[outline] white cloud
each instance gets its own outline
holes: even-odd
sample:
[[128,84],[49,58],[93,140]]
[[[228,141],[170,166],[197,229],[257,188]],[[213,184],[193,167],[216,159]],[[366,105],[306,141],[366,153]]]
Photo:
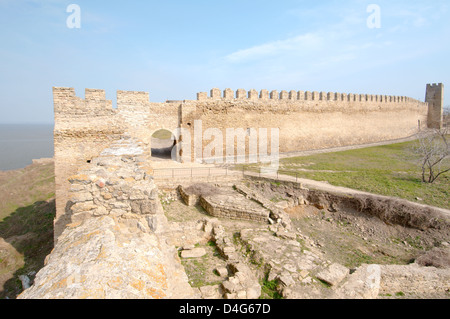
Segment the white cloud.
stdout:
[[[361,12],[352,10],[340,11],[340,21],[326,22],[313,28],[294,36],[276,41],[271,41],[235,51],[216,61],[210,70],[213,78],[232,78],[243,87],[246,85],[277,86],[284,89],[288,86],[304,85],[304,83],[321,82],[328,80],[337,80],[346,76],[366,76],[372,70],[378,70],[405,60],[413,59],[425,53],[415,50],[411,50],[409,43],[398,38],[387,29],[371,30],[367,28],[365,7],[363,5]],[[421,15],[407,15],[405,10],[403,17],[419,26],[423,23],[427,23],[426,19],[421,19]],[[397,10],[396,15],[401,14]]]
[[323,44],[323,38],[317,34],[311,33],[306,34],[283,40],[275,41],[256,46],[250,48],[237,51],[226,56],[225,60],[232,63],[247,62],[253,60],[275,56],[281,56],[290,53],[300,53],[319,49]]
[[[415,27],[421,27],[426,25],[427,23],[427,19],[418,11],[402,10],[398,13],[398,17],[403,19],[404,23],[405,24],[409,25],[413,25]],[[429,8],[425,8],[421,10],[419,11],[423,12]]]

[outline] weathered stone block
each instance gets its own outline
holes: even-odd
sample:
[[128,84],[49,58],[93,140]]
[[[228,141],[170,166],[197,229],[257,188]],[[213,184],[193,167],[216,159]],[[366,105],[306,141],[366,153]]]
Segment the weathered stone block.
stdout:
[[295,240],[296,238],[296,234],[294,233],[282,230],[280,230],[276,232],[277,237],[285,239]]
[[245,99],[247,97],[247,93],[245,89],[238,89],[236,93],[236,99]]
[[103,206],[99,206],[98,208],[94,210],[93,215],[96,216],[101,216],[108,215],[109,213],[107,209]]
[[306,91],[305,94],[305,99],[306,101],[310,101],[313,100],[313,96],[312,92]]
[[279,100],[279,94],[277,90],[274,90],[270,92],[270,99],[273,100]]
[[250,300],[255,300],[260,298],[261,294],[261,286],[258,284],[256,284],[246,290],[246,294],[247,294],[246,298]]
[[327,268],[328,269],[323,270],[316,275],[317,278],[331,285],[331,286],[335,286],[339,284],[349,273],[349,269],[339,264],[335,263],[331,265]]
[[240,286],[239,284],[232,281],[230,280],[233,278],[229,278],[231,279],[225,281],[221,284],[223,289],[226,293],[232,294],[237,292],[240,288]]
[[77,203],[71,206],[70,209],[73,214],[82,212],[91,211],[97,209],[98,207],[99,206],[95,205],[93,201],[89,201],[87,202],[83,202]]
[[87,192],[77,192],[71,196],[70,200],[74,203],[86,202],[94,200],[93,199],[93,197],[91,193]]
[[237,299],[247,299],[247,295],[246,291],[239,291],[236,296]]
[[232,89],[226,88],[228,89],[225,89],[223,93],[224,95],[224,99],[229,100],[233,100],[234,98],[234,91]]
[[223,277],[227,277],[228,275],[228,271],[226,267],[219,267],[215,269],[215,270],[219,276]]
[[88,212],[84,211],[80,213],[76,213],[71,216],[71,222],[73,223],[82,222],[92,217],[92,211]]
[[305,93],[304,91],[298,91],[297,99],[301,101],[306,100]]
[[197,100],[200,101],[207,100],[208,97],[206,92],[200,92],[198,93],[197,94]]
[[289,93],[289,99],[292,100],[297,100],[298,98],[298,93],[296,91],[292,90]]
[[277,279],[282,285],[286,287],[290,287],[296,284],[295,283],[295,282],[291,275],[287,272],[283,272],[283,273],[279,275]]
[[195,248],[191,250],[185,250],[181,251],[181,257],[184,258],[199,258],[204,256],[205,254],[206,256],[206,250],[203,248]]
[[157,212],[157,207],[155,201],[154,201],[146,199],[142,200],[134,200],[130,201],[131,211],[132,213],[137,214],[145,215],[152,214],[156,214]]
[[265,90],[261,90],[260,95],[260,99],[264,100],[268,100],[269,98],[269,91],[264,89]]
[[210,94],[212,99],[221,99],[221,90],[217,88],[213,88],[212,90],[211,88]]
[[79,175],[75,175],[68,178],[69,182],[71,183],[86,184],[90,184],[91,182],[91,180],[89,176],[84,174],[77,174]]
[[253,100],[258,100],[258,92],[255,90],[253,89],[249,91],[248,94],[248,99]]
[[285,100],[289,99],[289,93],[287,91],[283,90],[280,92],[280,98],[281,100]]
[[201,295],[203,299],[221,299],[221,296],[219,292],[219,285],[215,285],[211,286],[207,286],[201,287],[199,288]]
[[128,212],[126,210],[118,209],[113,209],[110,211],[110,215],[118,217],[118,216],[122,216],[127,214]]

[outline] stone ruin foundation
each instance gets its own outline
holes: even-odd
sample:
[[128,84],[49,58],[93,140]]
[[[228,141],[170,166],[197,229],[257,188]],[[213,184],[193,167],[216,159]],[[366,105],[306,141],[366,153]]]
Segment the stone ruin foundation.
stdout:
[[[214,241],[224,266],[209,269],[220,276],[221,283],[198,287],[202,298],[245,298],[260,290],[260,296],[293,299],[329,298],[339,299],[411,298],[448,298],[450,286],[450,248],[448,242],[450,232],[448,211],[427,207],[416,207],[414,203],[372,195],[345,195],[304,188],[300,183],[281,183],[260,179],[244,181],[226,189],[214,185],[196,184],[187,187],[179,186],[177,192],[180,200],[185,206],[203,208],[204,214],[209,215],[197,227],[205,232],[209,241]],[[369,217],[396,230],[422,234],[424,242],[421,252],[414,259],[402,264],[380,264],[360,263],[355,267],[345,266],[330,257],[323,248],[329,244],[304,233],[286,212],[299,207],[337,216],[346,216],[346,211],[358,213],[359,221]],[[266,211],[264,221],[252,218],[256,204],[261,211]],[[247,267],[238,277],[233,271],[236,263]],[[225,214],[217,215],[208,202],[215,202]],[[229,219],[246,221],[241,225],[230,226]],[[279,196],[280,202],[270,201],[270,194]],[[377,243],[375,239],[363,237],[364,241]],[[321,223],[330,223],[328,218],[322,217]],[[271,286],[272,291],[268,294],[264,286]],[[254,288],[249,293],[250,282],[254,282]],[[248,211],[247,216],[237,214]],[[180,247],[181,252],[188,248]]]

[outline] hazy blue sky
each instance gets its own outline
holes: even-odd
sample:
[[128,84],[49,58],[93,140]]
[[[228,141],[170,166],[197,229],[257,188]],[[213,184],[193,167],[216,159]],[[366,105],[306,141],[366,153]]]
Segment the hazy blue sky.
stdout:
[[[403,95],[424,100],[426,83],[443,82],[450,90],[450,4],[449,0],[417,1],[379,1],[375,0],[325,1],[287,0],[283,1],[247,0],[119,1],[0,0],[0,123],[23,122],[53,122],[52,86],[74,87],[78,96],[84,97],[84,88],[106,89],[107,97],[115,102],[117,90],[149,91],[151,100],[158,102],[168,99],[195,99],[197,92],[218,88],[247,89],[330,91],[334,92]],[[71,13],[65,12],[69,4],[77,4],[81,9],[81,28],[68,29],[66,22]],[[381,10],[381,28],[368,28],[367,21],[373,12],[366,12],[369,4],[377,4]]]

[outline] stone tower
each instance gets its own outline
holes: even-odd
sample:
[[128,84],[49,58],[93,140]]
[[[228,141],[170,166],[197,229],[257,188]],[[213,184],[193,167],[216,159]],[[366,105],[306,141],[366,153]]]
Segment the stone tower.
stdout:
[[427,84],[425,102],[429,103],[428,112],[428,128],[433,129],[441,129],[443,125],[443,116],[444,94],[444,85],[441,83],[437,84]]

